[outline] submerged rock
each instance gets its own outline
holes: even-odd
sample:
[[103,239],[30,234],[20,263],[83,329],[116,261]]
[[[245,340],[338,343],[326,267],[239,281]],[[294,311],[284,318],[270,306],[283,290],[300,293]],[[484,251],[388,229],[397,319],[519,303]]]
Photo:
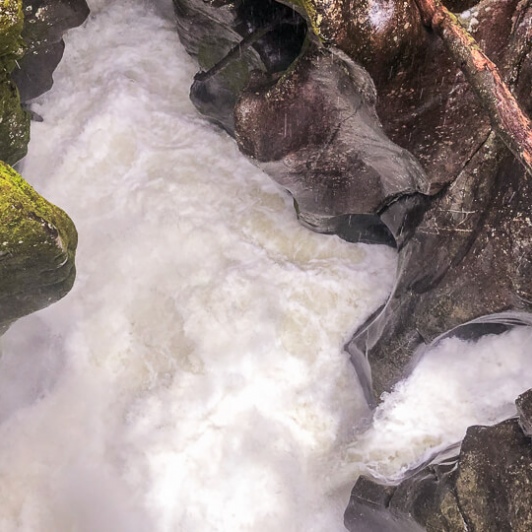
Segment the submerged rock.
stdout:
[[[518,420],[511,419],[491,427],[475,426],[469,428],[457,457],[428,465],[396,486],[385,485],[366,477],[361,477],[353,489],[350,501],[345,514],[345,525],[351,532],[396,532],[422,530],[434,532],[456,532],[472,530],[486,532],[529,532],[532,527],[532,441],[521,430]],[[527,415],[531,416],[532,410],[527,405]]]
[[0,162],[0,332],[4,332],[10,323],[20,317],[47,306],[64,296],[71,288],[75,278],[75,269],[74,260],[77,243],[77,232],[70,218],[60,209],[43,198],[12,169],[4,163]]

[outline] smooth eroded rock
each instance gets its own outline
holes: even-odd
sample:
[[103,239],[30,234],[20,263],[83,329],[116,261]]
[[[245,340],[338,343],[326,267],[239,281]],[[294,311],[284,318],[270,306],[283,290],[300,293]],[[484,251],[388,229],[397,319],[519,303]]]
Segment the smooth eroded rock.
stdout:
[[[386,486],[369,478],[361,477],[353,489],[349,505],[345,515],[345,526],[352,532],[394,532],[413,531],[418,529],[433,532],[463,532],[467,531],[498,532],[527,532],[532,530],[532,447],[530,439],[524,435],[514,418],[491,427],[475,426],[469,428],[463,441],[458,457],[429,465],[419,471],[396,486]],[[374,497],[383,492],[386,496]]]
[[241,91],[247,84],[254,69],[270,73],[282,71],[288,67],[300,52],[306,33],[306,25],[303,19],[291,9],[273,0],[248,0],[237,3],[226,1],[174,0],[177,22],[178,34],[188,53],[197,60],[201,70],[196,77],[191,88],[191,100],[201,113],[230,133],[234,134],[233,110]]
[[235,110],[235,130],[240,150],[250,157],[276,181],[291,192],[297,204],[299,218],[306,225],[320,232],[335,232],[335,220],[342,215],[375,215],[400,196],[429,191],[423,170],[415,158],[389,140],[383,132],[375,110],[376,96],[374,84],[366,71],[347,57],[343,52],[309,46],[307,50],[283,76],[271,78],[257,74],[242,93]]

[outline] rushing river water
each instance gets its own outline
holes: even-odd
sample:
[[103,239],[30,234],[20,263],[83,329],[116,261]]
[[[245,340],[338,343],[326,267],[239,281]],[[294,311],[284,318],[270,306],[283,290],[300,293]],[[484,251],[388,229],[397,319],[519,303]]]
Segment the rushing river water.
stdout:
[[389,248],[348,244],[334,237],[313,234],[298,225],[289,198],[239,154],[232,140],[199,117],[187,99],[194,67],[177,40],[170,5],[130,0],[91,1],[92,14],[88,22],[68,35],[65,57],[55,75],[55,87],[32,106],[45,120],[32,126],[31,150],[21,170],[28,181],[72,216],[79,230],[78,279],[71,294],[50,308],[19,321],[3,339],[0,378],[0,529],[4,532],[272,532],[340,532],[349,490],[357,475],[368,468],[382,475],[394,475],[436,449],[458,440],[469,423],[493,421],[512,413],[512,399],[532,382],[532,369],[522,370],[528,332],[524,329],[485,342],[481,347],[448,341],[383,403],[370,430],[361,434],[356,430],[369,415],[343,345],[355,328],[385,299],[393,284],[396,256]]

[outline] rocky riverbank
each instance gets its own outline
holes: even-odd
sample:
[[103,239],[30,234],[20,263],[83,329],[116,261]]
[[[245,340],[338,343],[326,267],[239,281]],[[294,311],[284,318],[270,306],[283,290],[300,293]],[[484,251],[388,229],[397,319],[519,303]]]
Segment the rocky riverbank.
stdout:
[[61,57],[64,46],[62,35],[65,30],[82,23],[88,14],[88,7],[83,0],[66,3],[58,1],[7,0],[0,8],[0,223],[0,332],[4,331],[15,319],[46,306],[64,296],[70,289],[75,279],[75,254],[77,239],[75,226],[67,214],[38,194],[13,168],[26,154],[30,133],[30,113],[25,110],[26,102],[48,90],[52,84],[52,74]]
[[[199,111],[234,135],[240,149],[292,194],[300,222],[315,231],[338,234],[351,241],[386,243],[397,246],[400,258],[396,286],[385,307],[357,332],[347,346],[370,404],[409,373],[420,350],[447,335],[470,339],[489,333],[500,333],[516,325],[529,324],[532,307],[532,225],[529,214],[532,201],[530,178],[496,131],[479,97],[437,34],[427,29],[414,2],[334,0],[284,1],[227,1],[175,0],[179,34],[188,52],[199,61],[200,68],[190,94]],[[532,516],[527,485],[532,458],[530,442],[514,419],[491,428],[470,428],[458,458],[438,460],[397,487],[383,487],[367,479],[358,481],[345,521],[354,530],[412,530],[419,525],[429,530],[529,530]],[[525,113],[532,109],[531,7],[529,2],[492,0],[468,1],[444,2],[497,66]],[[496,496],[498,503],[491,506],[484,501]]]

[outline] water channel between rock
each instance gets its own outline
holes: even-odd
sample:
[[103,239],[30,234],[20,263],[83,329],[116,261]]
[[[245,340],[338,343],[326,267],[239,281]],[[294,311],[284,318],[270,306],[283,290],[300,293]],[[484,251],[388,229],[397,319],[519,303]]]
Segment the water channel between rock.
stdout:
[[359,433],[370,414],[343,345],[371,313],[384,302],[394,283],[395,253],[387,247],[348,244],[335,237],[315,234],[297,224],[289,197],[239,154],[231,139],[201,119],[187,98],[194,68],[178,41],[169,6],[130,0],[119,2],[92,1],[89,22],[68,34],[65,56],[55,76],[55,87],[32,106],[45,121],[33,124],[30,151],[21,171],[31,184],[71,215],[79,230],[78,277],[72,293],[56,305],[18,322],[3,339],[0,367],[0,530],[5,531],[254,531],[341,531],[345,505],[356,476],[367,469],[390,477],[461,437],[469,423],[496,421],[510,414],[514,398],[532,384],[532,370],[522,370],[529,333],[523,328],[476,345],[447,341],[384,401],[369,432]]

